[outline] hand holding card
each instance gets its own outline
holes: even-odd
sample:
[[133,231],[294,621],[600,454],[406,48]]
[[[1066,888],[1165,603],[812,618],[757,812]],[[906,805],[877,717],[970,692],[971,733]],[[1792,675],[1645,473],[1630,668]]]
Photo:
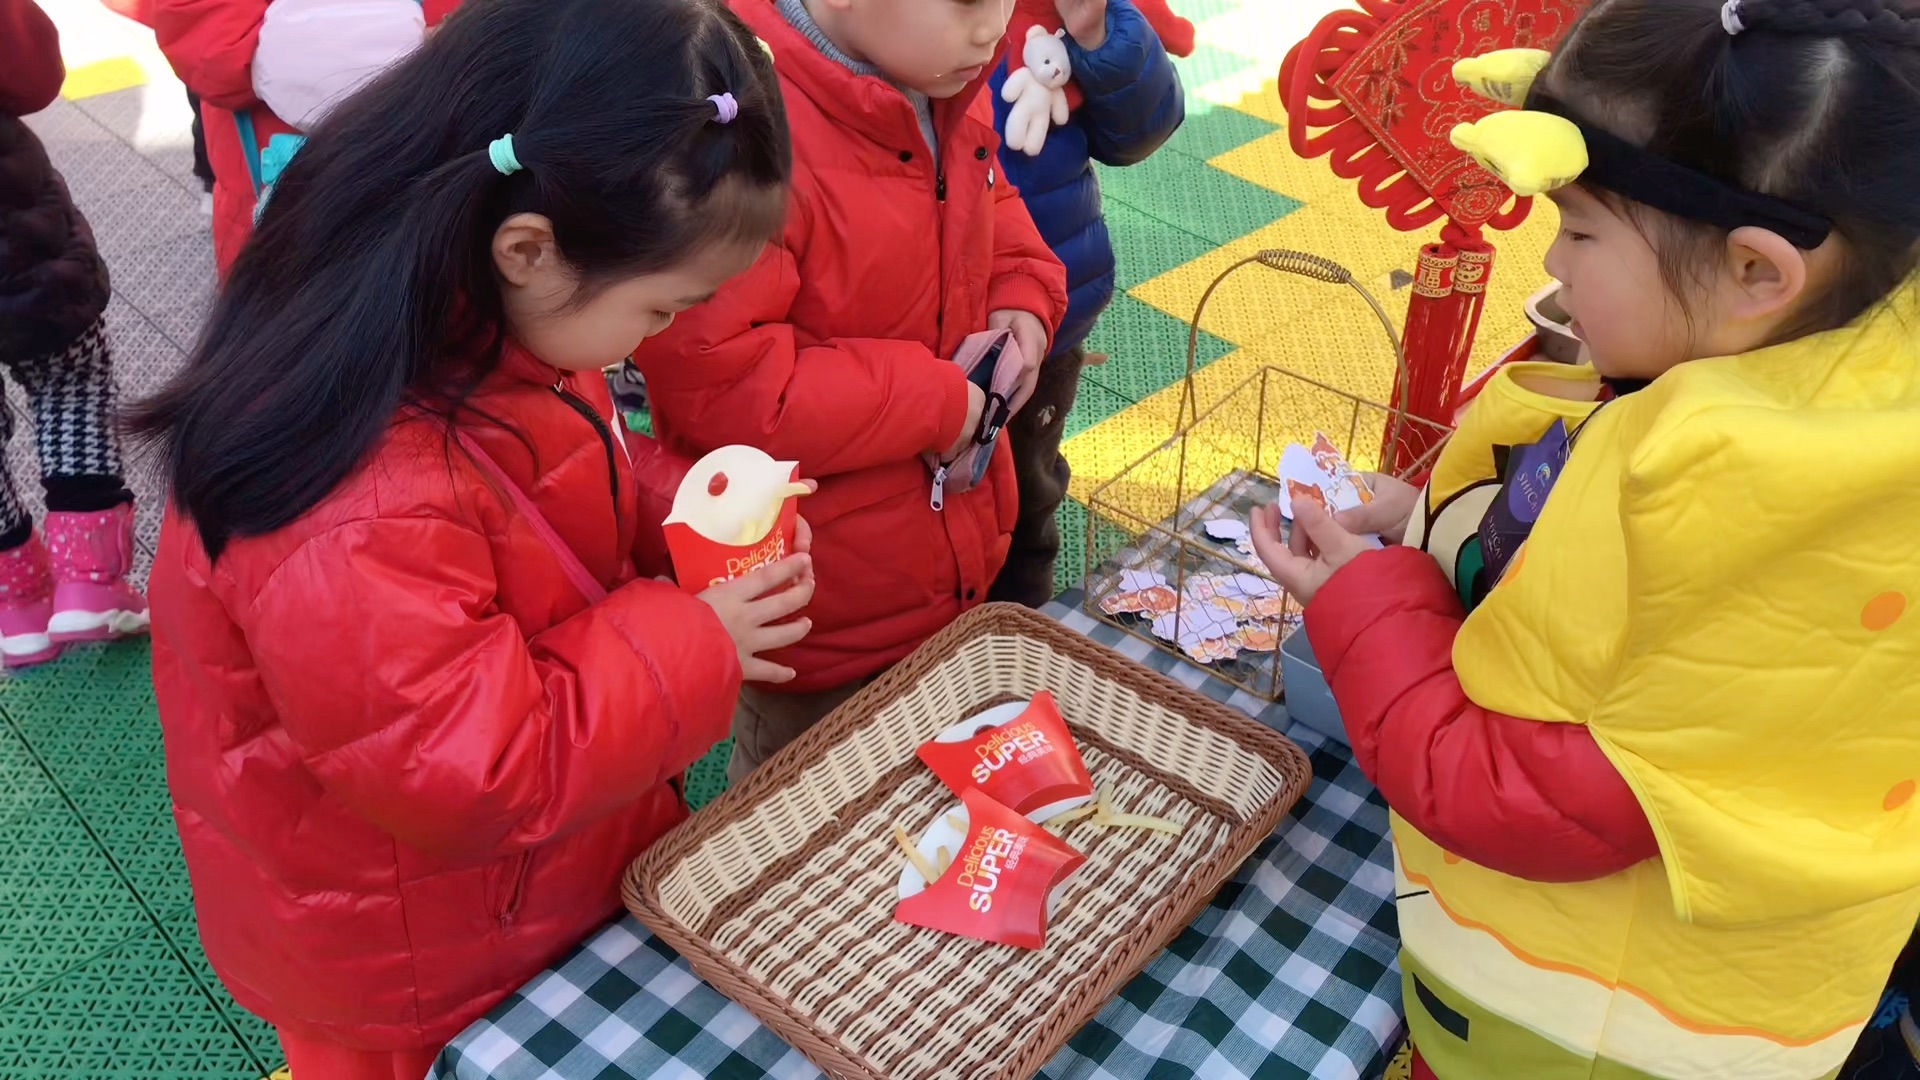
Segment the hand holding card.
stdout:
[[1313,449],[1296,443],[1288,445],[1283,451],[1277,474],[1283,486],[1280,504],[1282,515],[1292,520],[1292,484],[1296,484],[1317,488],[1322,494],[1321,503],[1333,513],[1353,509],[1370,503],[1374,497],[1364,477],[1343,458],[1326,435],[1317,434]]
[[1293,524],[1294,540],[1284,537],[1281,516],[1277,506],[1256,508],[1252,520],[1254,546],[1262,562],[1286,591],[1301,605],[1309,604],[1322,586],[1337,572],[1359,555],[1378,546],[1378,542],[1348,532],[1318,505],[1303,499]]

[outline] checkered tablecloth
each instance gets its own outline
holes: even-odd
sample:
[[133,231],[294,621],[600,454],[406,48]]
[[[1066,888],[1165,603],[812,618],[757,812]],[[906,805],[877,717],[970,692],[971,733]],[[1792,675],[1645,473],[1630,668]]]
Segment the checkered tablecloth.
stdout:
[[[1195,920],[1041,1071],[1050,1080],[1152,1078],[1353,1080],[1380,1076],[1403,1028],[1386,809],[1343,747],[1297,726],[1286,732],[1310,753],[1315,777],[1307,795]],[[746,1011],[697,978],[682,958],[629,917],[602,931],[463,1033],[443,1053],[432,1076],[441,1080],[613,1080],[617,1078],[814,1078],[822,1074]],[[1077,610],[1077,596],[1070,593],[1048,611],[1067,625],[1206,694],[1283,727],[1284,712]]]

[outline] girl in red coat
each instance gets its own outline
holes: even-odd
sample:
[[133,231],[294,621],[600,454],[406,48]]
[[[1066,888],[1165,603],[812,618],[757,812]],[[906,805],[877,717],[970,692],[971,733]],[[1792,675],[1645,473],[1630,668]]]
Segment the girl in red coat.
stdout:
[[694,597],[635,568],[638,496],[600,372],[753,262],[782,221],[791,161],[785,119],[770,61],[719,0],[478,0],[428,42],[334,112],[293,160],[230,279],[190,367],[136,419],[164,451],[176,500],[152,575],[156,686],[175,806],[207,953],[235,999],[277,1025],[296,1074],[310,1080],[423,1075],[439,1046],[618,911],[617,882],[626,863],[686,813],[676,778],[725,735],[740,680],[787,676],[755,654],[795,643],[811,624],[791,618],[813,594],[807,554]]

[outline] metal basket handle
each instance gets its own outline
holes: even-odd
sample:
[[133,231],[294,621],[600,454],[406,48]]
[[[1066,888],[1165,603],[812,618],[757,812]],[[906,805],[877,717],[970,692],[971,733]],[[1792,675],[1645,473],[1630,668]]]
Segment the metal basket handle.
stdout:
[[[1202,294],[1191,321],[1182,402],[1176,418],[1175,437],[1190,424],[1198,422],[1196,375],[1197,355],[1203,315],[1213,295],[1226,279],[1243,267],[1254,264],[1329,284],[1346,285],[1362,298],[1374,312],[1388,340],[1396,362],[1396,381],[1391,398],[1392,427],[1387,446],[1398,446],[1409,414],[1407,406],[1411,389],[1411,379],[1399,334],[1381,303],[1347,268],[1327,258],[1303,252],[1285,249],[1265,249],[1232,264],[1215,277]],[[1416,469],[1432,454],[1432,450],[1414,465]]]

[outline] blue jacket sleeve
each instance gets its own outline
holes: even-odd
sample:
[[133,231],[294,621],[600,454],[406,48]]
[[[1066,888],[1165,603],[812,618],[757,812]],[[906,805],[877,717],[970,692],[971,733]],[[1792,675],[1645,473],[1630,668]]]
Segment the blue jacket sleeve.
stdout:
[[1107,40],[1095,51],[1082,50],[1070,37],[1067,42],[1072,71],[1085,99],[1079,109],[1093,159],[1110,166],[1127,166],[1146,159],[1172,136],[1184,120],[1184,94],[1177,71],[1156,32],[1129,0],[1109,0],[1107,11]]

